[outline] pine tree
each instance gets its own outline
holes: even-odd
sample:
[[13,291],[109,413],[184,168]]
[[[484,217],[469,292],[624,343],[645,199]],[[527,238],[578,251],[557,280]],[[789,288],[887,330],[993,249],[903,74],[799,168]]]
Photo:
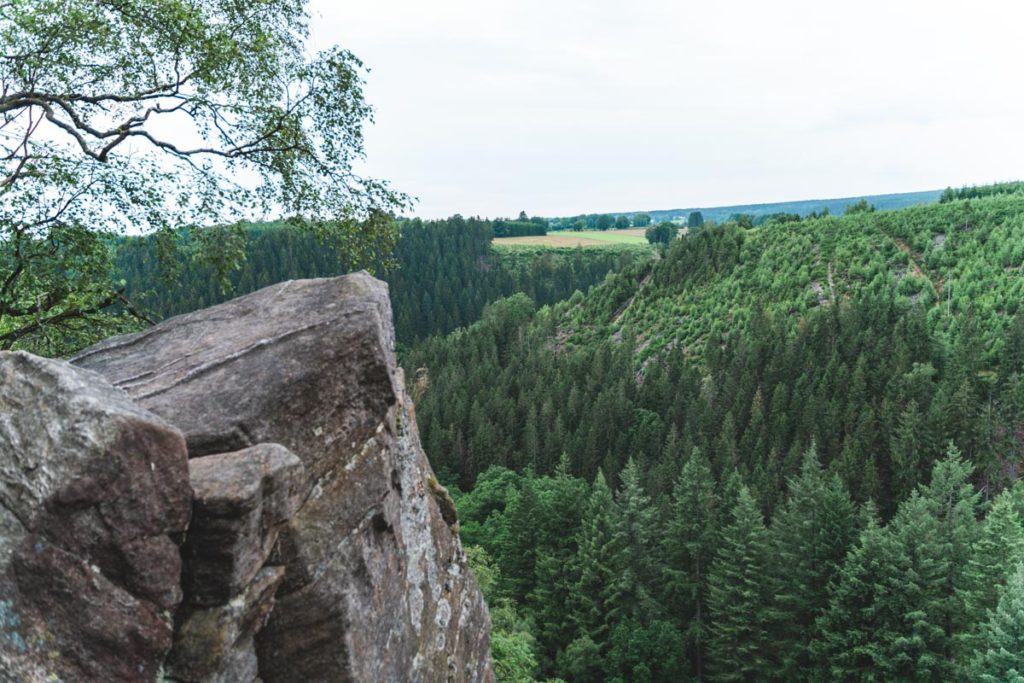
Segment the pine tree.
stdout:
[[810,668],[812,661],[810,646],[816,633],[815,622],[828,606],[829,586],[838,573],[856,535],[857,511],[837,476],[824,474],[813,445],[804,456],[799,476],[789,480],[787,502],[777,513],[770,531],[771,561],[774,595],[773,626],[772,640],[779,663],[779,672],[783,680],[794,680]]
[[707,628],[708,573],[717,544],[717,517],[718,499],[715,493],[715,482],[707,460],[698,448],[694,448],[674,485],[665,531],[662,540],[662,553],[665,559],[664,574],[665,604],[671,619],[684,634],[691,656],[694,672],[699,681],[703,679]]
[[622,483],[616,498],[616,508],[617,516],[613,523],[612,541],[609,549],[614,577],[606,603],[606,618],[610,624],[628,618],[639,621],[657,613],[658,604],[653,593],[660,572],[658,558],[654,556],[655,521],[654,510],[641,485],[639,469],[633,459],[629,458],[620,476]]
[[945,458],[934,466],[929,486],[921,488],[921,495],[936,523],[936,536],[926,542],[938,544],[945,571],[941,594],[941,626],[945,634],[944,653],[948,660],[954,657],[954,644],[957,635],[964,632],[972,620],[964,603],[964,590],[967,584],[966,574],[973,547],[978,537],[980,526],[977,522],[980,506],[980,494],[975,491],[969,479],[973,467],[964,461],[958,449],[950,442]]
[[1024,560],[1024,526],[1014,506],[1012,491],[1006,490],[997,497],[983,523],[980,536],[974,544],[963,579],[959,594],[970,622],[961,635],[959,650],[963,654],[973,651],[977,644],[981,626],[984,622],[988,612],[996,608],[999,595],[1015,567]]
[[888,532],[880,526],[873,510],[869,507],[868,520],[855,548],[850,552],[831,591],[829,607],[815,624],[820,638],[811,645],[819,680],[854,681],[885,681],[887,670],[881,666],[884,662],[885,641],[891,638],[880,602],[883,598],[887,564],[892,560]]
[[523,480],[519,492],[509,503],[505,514],[508,521],[508,534],[503,553],[498,558],[501,571],[508,594],[518,604],[523,602],[526,596],[535,586],[536,578],[534,573],[538,540],[539,536],[536,521],[539,506],[534,488],[534,477],[527,475]]
[[572,561],[576,553],[582,510],[586,497],[586,484],[568,474],[568,458],[564,453],[553,477],[538,481],[538,496],[542,513],[538,519],[541,535],[535,566],[536,585],[527,598],[527,604],[536,622],[535,628],[543,669],[550,672],[560,651],[564,650],[575,636],[576,625],[572,617],[572,594],[577,578]]
[[609,593],[614,576],[612,567],[609,562],[609,554],[617,511],[614,499],[602,472],[598,471],[583,516],[574,563],[574,571],[579,577],[570,600],[577,623],[578,633],[577,639],[584,637],[593,643],[601,652],[605,651],[608,640],[608,632],[605,614],[605,600]]
[[906,499],[919,481],[921,476],[922,446],[920,433],[923,423],[923,419],[916,401],[910,400],[900,417],[890,442],[891,465],[890,496],[893,510],[902,501]]
[[732,516],[732,523],[723,530],[720,547],[709,573],[709,614],[711,621],[708,642],[709,670],[713,681],[764,681],[769,672],[767,635],[765,627],[768,598],[765,583],[765,570],[767,551],[767,535],[761,513],[747,488],[742,485]]
[[1024,564],[1019,564],[1001,591],[997,608],[990,615],[982,630],[978,652],[969,668],[969,678],[980,683],[1024,683]]
[[936,517],[934,502],[916,492],[900,508],[887,530],[890,536],[890,552],[884,568],[883,590],[877,604],[884,620],[878,641],[884,654],[879,664],[886,677],[898,680],[949,681],[953,678],[950,629],[953,622],[950,545],[946,540],[942,522]]

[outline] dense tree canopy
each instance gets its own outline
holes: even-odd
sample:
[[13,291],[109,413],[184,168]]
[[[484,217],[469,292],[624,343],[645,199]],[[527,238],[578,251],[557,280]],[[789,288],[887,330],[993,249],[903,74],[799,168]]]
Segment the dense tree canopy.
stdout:
[[[892,212],[856,211],[845,217],[770,221],[759,227],[713,226],[674,241],[663,257],[610,274],[600,286],[547,308],[518,296],[489,305],[481,321],[450,336],[430,338],[406,355],[407,369],[427,379],[417,414],[429,457],[445,479],[464,489],[458,502],[466,524],[468,543],[481,543],[502,569],[521,615],[535,623],[536,678],[559,676],[568,681],[629,680],[976,680],[1014,680],[1017,604],[1007,596],[1024,541],[1024,489],[1014,484],[1024,458],[1024,317],[1018,309],[1024,200],[1011,194]],[[588,497],[579,515],[548,516],[537,497],[555,482],[575,500]]]

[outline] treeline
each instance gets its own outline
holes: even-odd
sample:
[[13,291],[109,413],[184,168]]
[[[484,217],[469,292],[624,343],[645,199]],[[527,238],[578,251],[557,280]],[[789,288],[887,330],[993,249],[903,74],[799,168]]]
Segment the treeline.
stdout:
[[599,472],[592,483],[571,475],[565,462],[549,477],[492,466],[481,476],[472,492],[458,496],[462,536],[492,610],[494,662],[500,681],[530,681],[554,676],[576,683],[631,683],[704,681],[1016,681],[1024,663],[1024,486],[1008,489],[987,503],[972,485],[972,468],[952,446],[886,523],[871,503],[857,506],[837,475],[823,468],[813,446],[801,455],[798,471],[784,483],[785,499],[769,518],[735,469],[717,474],[702,449],[689,451],[666,491],[653,497],[643,489],[641,468],[631,459],[613,481]]
[[[489,220],[456,218],[426,222],[415,220],[402,222],[390,269],[379,269],[390,286],[398,339],[405,344],[475,322],[488,302],[522,291],[540,304],[554,303],[603,280],[607,273],[622,267],[643,256],[639,251],[529,249],[500,251],[492,249],[493,225]],[[168,264],[160,261],[160,242],[155,239],[129,238],[118,246],[115,261],[118,276],[125,279],[128,298],[157,319],[199,309],[286,279],[334,276],[348,271],[336,248],[323,244],[314,236],[284,224],[249,226],[245,231],[243,268],[230,274],[230,286],[224,288],[210,266],[179,255],[171,266],[175,276],[169,281],[162,276]]]
[[946,203],[958,200],[974,199],[1002,194],[1024,194],[1024,182],[1006,182],[988,185],[976,186],[964,186],[958,189],[950,187],[944,190],[939,199],[940,203]]
[[525,212],[521,212],[518,220],[499,219],[495,219],[492,225],[494,236],[498,238],[507,237],[536,236],[547,235],[548,221],[541,218],[529,218]]

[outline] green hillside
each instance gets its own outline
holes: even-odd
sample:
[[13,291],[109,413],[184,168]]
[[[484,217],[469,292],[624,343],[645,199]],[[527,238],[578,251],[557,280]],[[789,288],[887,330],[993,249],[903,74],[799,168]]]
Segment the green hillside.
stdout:
[[875,213],[774,224],[751,230],[728,226],[676,241],[666,259],[656,264],[625,307],[614,316],[574,316],[574,326],[583,336],[596,330],[634,335],[650,355],[669,345],[680,345],[687,353],[699,355],[708,339],[720,342],[748,325],[755,310],[795,325],[813,309],[847,301],[865,292],[877,295],[891,294],[897,307],[920,306],[933,332],[954,335],[963,316],[973,316],[988,344],[982,351],[987,362],[999,351],[998,337],[1010,316],[1016,314],[1024,293],[1021,269],[1024,258],[1024,199],[1016,195]]
[[[970,667],[985,657],[986,622],[1024,551],[1024,487],[1013,485],[1024,463],[1024,311],[1020,311],[1024,257],[1024,195],[999,194],[889,212],[867,212],[745,229],[730,223],[675,240],[662,258],[618,271],[588,293],[546,308],[518,295],[489,305],[479,323],[420,344],[405,360],[415,385],[420,433],[434,467],[456,490],[465,540],[494,579],[490,602],[501,607],[495,633],[527,648],[538,675],[574,680],[973,680]],[[1003,535],[1013,547],[996,552],[990,542]]]

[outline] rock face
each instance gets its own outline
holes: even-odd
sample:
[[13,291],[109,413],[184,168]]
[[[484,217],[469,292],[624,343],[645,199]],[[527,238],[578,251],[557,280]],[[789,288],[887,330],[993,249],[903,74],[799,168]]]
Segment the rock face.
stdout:
[[[255,633],[256,666],[263,681],[490,681],[489,618],[481,595],[469,573],[449,509],[420,447],[413,410],[394,359],[391,314],[386,285],[363,272],[339,278],[285,282],[207,310],[168,320],[143,333],[108,340],[77,356],[74,363],[100,372],[143,406],[183,431],[192,457],[231,452],[203,476],[235,466],[282,483],[243,490],[234,473],[207,489],[197,485],[196,517],[210,520],[210,538],[248,539],[235,545],[249,553],[229,553],[223,582],[204,598],[209,581],[186,578],[186,600],[197,615],[190,632],[199,633],[218,617],[201,611],[222,608],[223,596],[234,594],[233,631],[210,638],[228,644],[213,671],[227,661],[240,672],[252,662],[247,643],[264,616],[268,592],[274,602],[265,627]],[[265,443],[278,443],[301,461],[305,477],[270,473]],[[262,583],[274,566],[285,570],[276,594]],[[184,547],[186,561],[205,533],[197,527]],[[286,522],[281,505],[297,509]],[[179,617],[179,637],[189,622]],[[205,466],[191,466],[195,478]]]
[[244,591],[266,562],[283,526],[294,514],[304,481],[302,464],[296,456],[278,444],[263,444],[231,453],[195,458],[188,463],[194,494],[192,522],[182,552],[184,567],[182,583],[189,604],[203,606],[222,605]]
[[0,680],[130,681],[155,679],[172,642],[172,616],[181,599],[179,542],[188,524],[191,498],[184,437],[178,430],[136,405],[97,374],[27,354],[0,352]]

